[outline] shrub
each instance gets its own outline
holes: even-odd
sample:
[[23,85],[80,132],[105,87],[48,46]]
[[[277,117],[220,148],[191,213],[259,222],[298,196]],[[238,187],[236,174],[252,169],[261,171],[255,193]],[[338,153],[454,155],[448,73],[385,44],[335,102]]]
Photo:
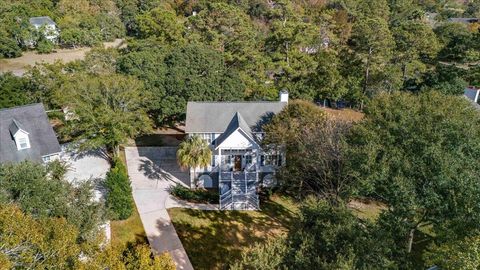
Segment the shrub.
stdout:
[[179,184],[171,188],[170,193],[177,198],[190,202],[201,203],[218,203],[219,197],[218,192],[210,190],[200,189],[190,189]]
[[41,39],[37,44],[37,46],[36,48],[38,53],[43,54],[47,54],[52,52],[54,48],[54,44],[50,41],[45,39]]
[[107,192],[106,205],[109,210],[111,214],[113,219],[118,219],[123,220],[129,218],[133,212],[133,203],[132,190],[130,185],[130,181],[128,176],[126,168],[122,161],[118,160],[114,160],[114,165],[111,170],[107,174],[105,185]]
[[2,57],[9,58],[19,57],[22,55],[22,51],[15,40],[12,38],[8,37],[6,32],[2,31],[0,31],[0,58],[4,58]]

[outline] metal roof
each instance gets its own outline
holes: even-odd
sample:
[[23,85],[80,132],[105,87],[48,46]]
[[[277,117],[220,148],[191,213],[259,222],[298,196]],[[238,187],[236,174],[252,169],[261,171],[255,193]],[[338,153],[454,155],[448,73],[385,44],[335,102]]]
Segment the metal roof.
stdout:
[[41,26],[42,25],[56,25],[54,21],[48,16],[44,16],[40,17],[33,17],[29,19],[30,24],[35,25]]
[[252,132],[261,132],[263,124],[269,122],[273,115],[279,113],[287,104],[287,102],[188,102],[187,107],[187,112],[185,132],[188,133],[221,133],[225,132],[233,118],[237,113],[241,115],[244,123],[250,128]]
[[[42,161],[41,157],[61,152],[61,149],[54,131],[50,124],[46,113],[43,104],[40,103],[0,110],[0,163],[10,162],[17,162],[25,160]],[[29,133],[30,148],[21,150],[17,150],[15,142],[11,132],[17,128],[23,130]]]

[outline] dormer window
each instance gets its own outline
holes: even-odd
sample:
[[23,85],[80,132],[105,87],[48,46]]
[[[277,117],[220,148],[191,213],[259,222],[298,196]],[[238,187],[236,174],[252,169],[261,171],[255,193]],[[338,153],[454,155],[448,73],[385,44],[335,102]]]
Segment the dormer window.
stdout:
[[19,138],[18,140],[19,150],[21,149],[25,149],[29,148],[28,139],[29,138],[25,138],[25,137],[23,138]]
[[14,140],[17,147],[17,150],[21,150],[30,148],[29,134],[22,126],[19,122],[14,119],[13,120],[9,128],[11,134]]

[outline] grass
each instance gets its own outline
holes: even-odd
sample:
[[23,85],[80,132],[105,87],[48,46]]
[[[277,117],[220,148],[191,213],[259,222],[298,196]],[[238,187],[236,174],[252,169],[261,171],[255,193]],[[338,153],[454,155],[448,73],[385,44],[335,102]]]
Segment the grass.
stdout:
[[169,209],[168,211],[178,234],[185,248],[192,263],[196,269],[225,269],[230,264],[241,257],[241,252],[255,243],[265,242],[270,237],[275,237],[288,232],[298,214],[298,209],[295,203],[288,198],[275,195],[268,200],[261,203],[262,211],[206,211],[190,209],[177,208]]
[[135,206],[134,212],[131,217],[125,220],[121,221],[111,221],[111,242],[112,246],[126,247],[130,243],[148,243],[144,229],[138,211]]
[[382,211],[382,210],[387,209],[385,205],[379,202],[370,200],[354,199],[348,203],[348,206],[356,216],[362,219],[366,219],[371,221],[375,221],[379,216]]

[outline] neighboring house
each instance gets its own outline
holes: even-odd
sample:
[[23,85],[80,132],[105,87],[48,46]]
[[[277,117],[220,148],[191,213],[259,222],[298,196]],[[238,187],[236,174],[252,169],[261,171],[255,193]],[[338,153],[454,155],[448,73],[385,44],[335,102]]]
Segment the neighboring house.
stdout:
[[[44,17],[33,17],[29,19],[29,23],[34,27],[36,31],[38,31],[42,30],[43,32],[44,37],[48,40],[54,43],[58,42],[59,32],[56,24],[50,17],[46,16],[42,16]],[[35,45],[34,42],[30,41],[31,42],[26,42],[30,45]]]
[[480,18],[449,18],[448,20],[449,22],[460,23],[467,24],[480,23]]
[[480,90],[474,87],[466,87],[468,88],[464,89],[464,96],[466,97],[475,103],[479,104]]
[[205,139],[210,145],[213,154],[211,164],[205,168],[198,168],[195,176],[191,170],[191,180],[195,177],[199,177],[200,184],[207,188],[219,188],[220,194],[220,209],[259,209],[259,204],[257,190],[259,184],[267,186],[273,184],[273,175],[276,169],[284,163],[285,159],[282,153],[263,151],[261,141],[264,135],[262,127],[276,114],[280,112],[288,103],[288,94],[285,90],[280,95],[280,101],[274,102],[188,102],[185,132],[189,135],[197,135]]
[[39,103],[29,105],[0,110],[0,163],[13,162],[19,162],[27,160],[42,162],[47,162],[59,158],[61,149],[55,133],[49,122],[47,115],[44,108],[43,104]]

